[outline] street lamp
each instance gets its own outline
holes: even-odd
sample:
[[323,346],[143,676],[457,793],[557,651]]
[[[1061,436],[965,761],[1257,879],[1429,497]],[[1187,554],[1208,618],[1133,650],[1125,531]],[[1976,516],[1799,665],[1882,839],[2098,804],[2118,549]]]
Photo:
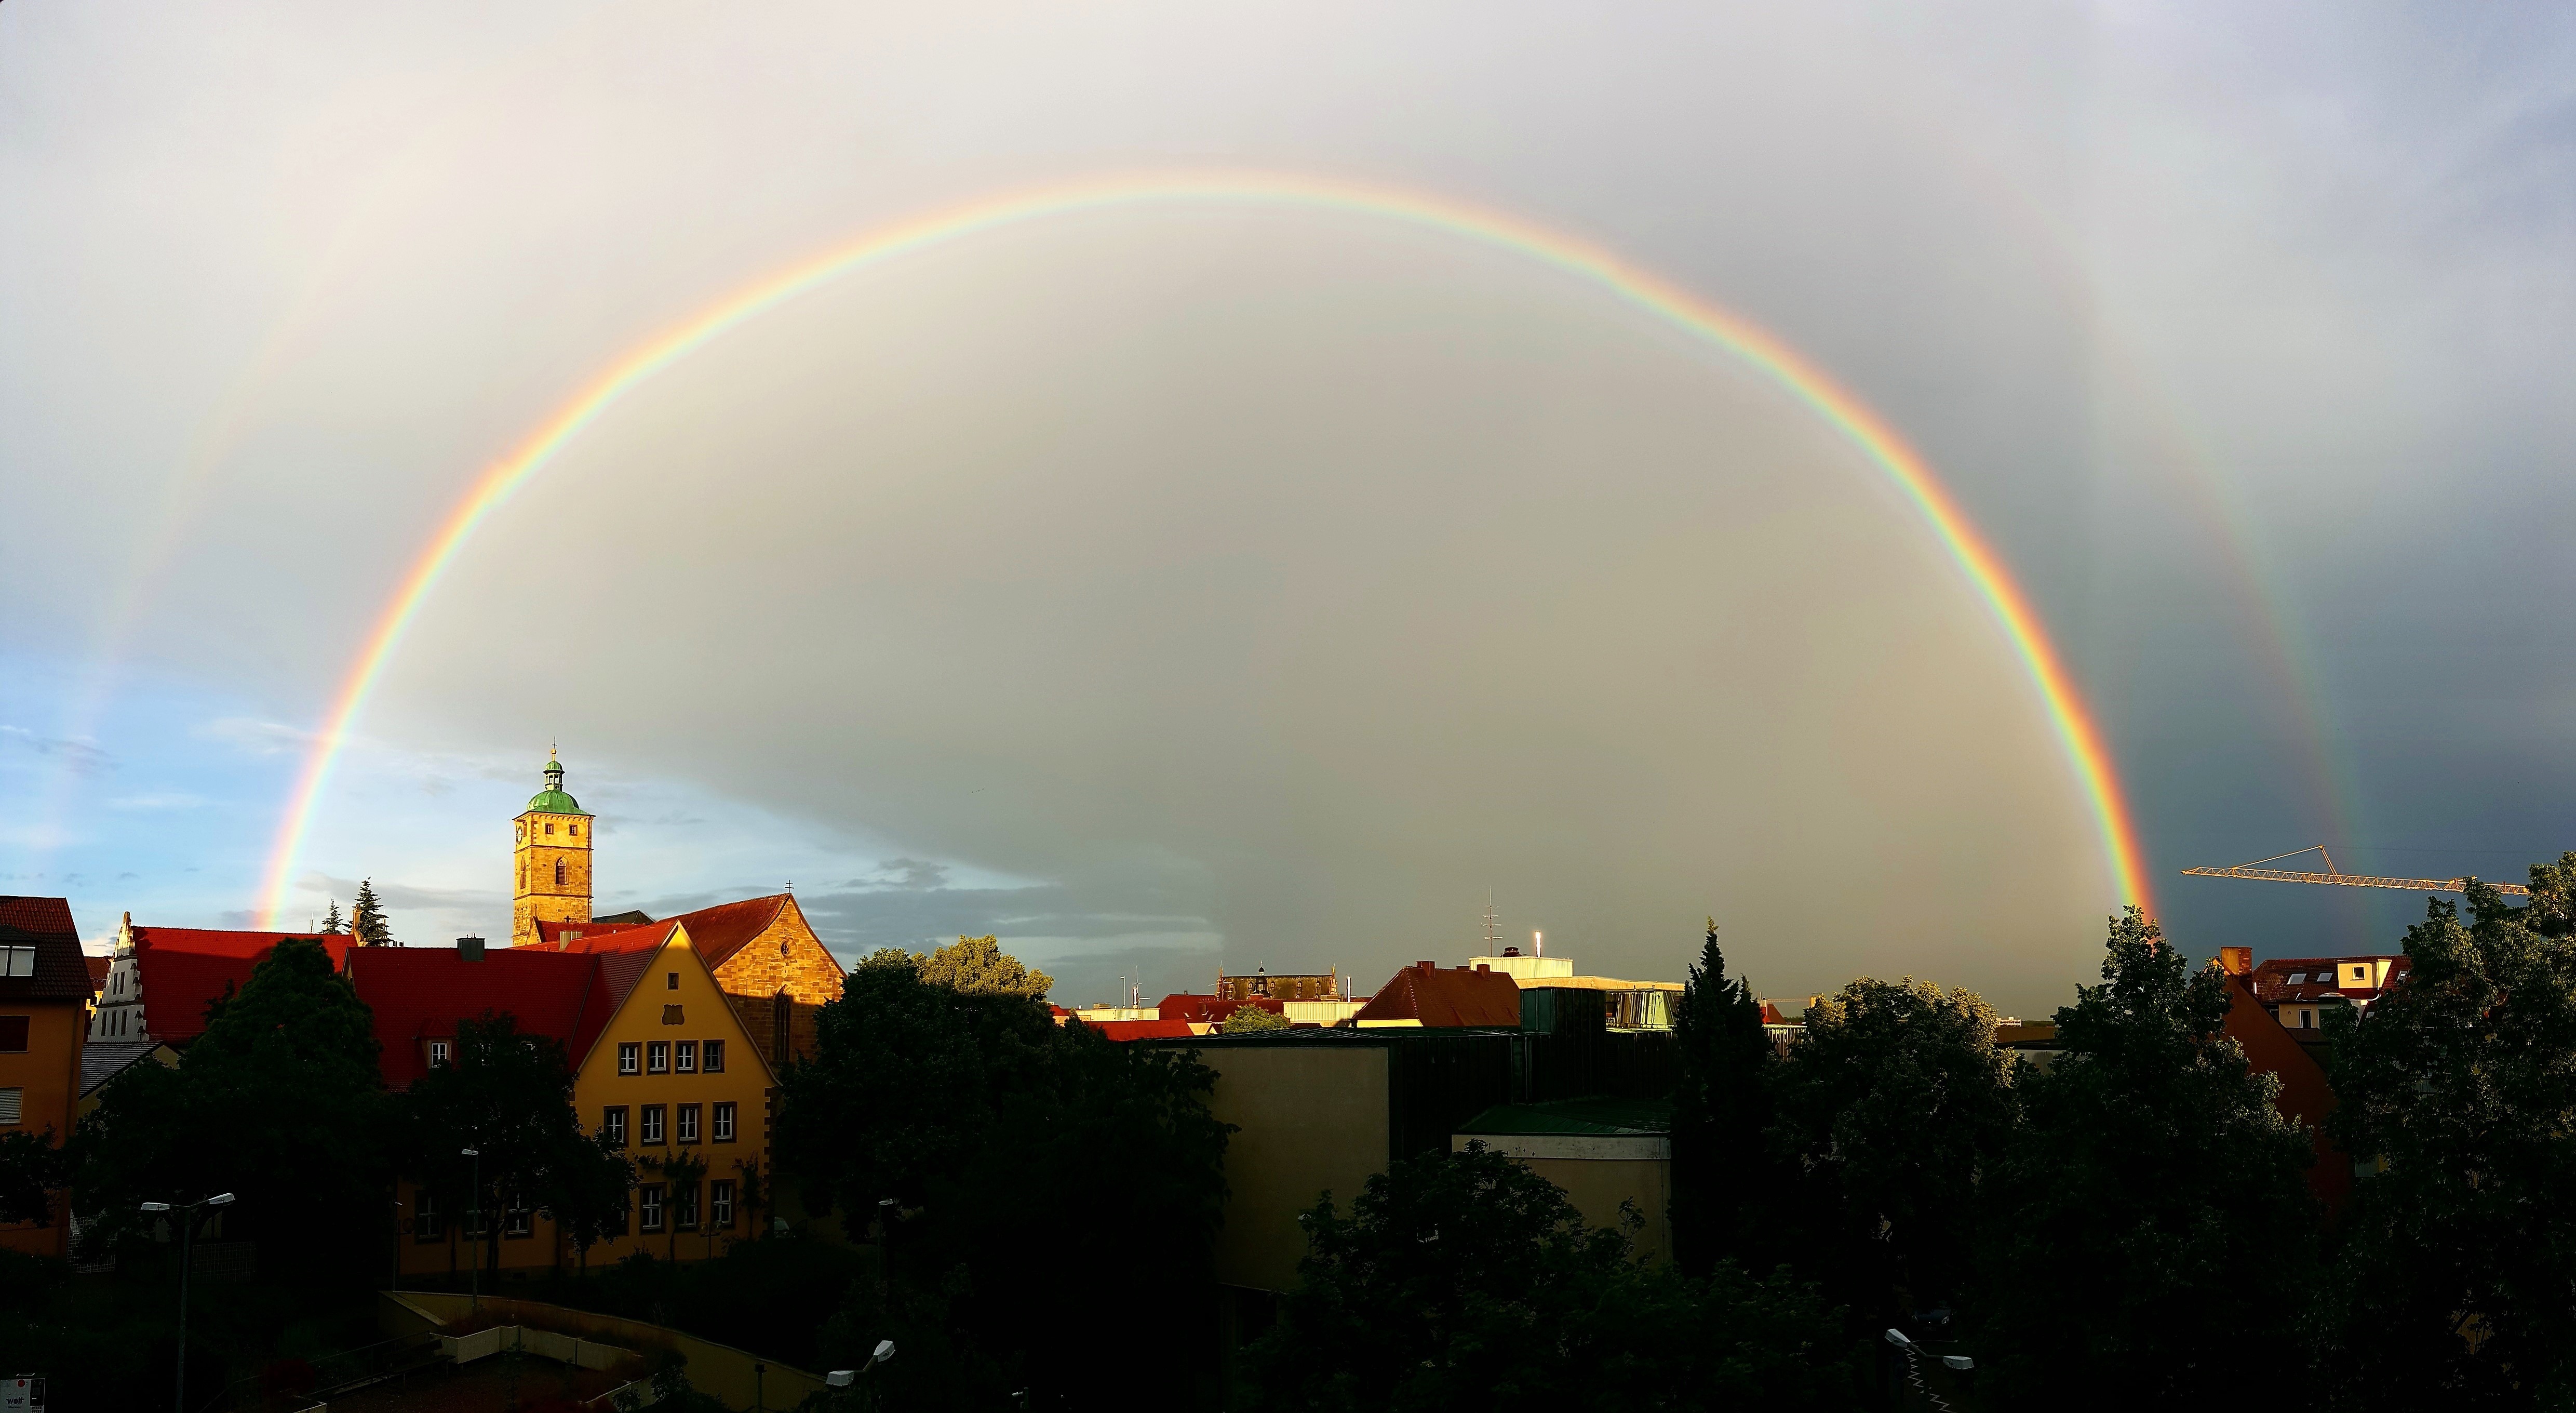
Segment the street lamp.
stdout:
[[465,1148],[460,1150],[460,1155],[472,1159],[472,1185],[470,1189],[467,1216],[467,1233],[478,1241],[474,1255],[475,1264],[470,1268],[470,1312],[479,1314],[479,1273],[483,1254],[479,1234],[479,1148]]
[[156,1214],[181,1213],[182,1258],[179,1288],[180,1304],[176,1383],[174,1411],[186,1413],[185,1382],[185,1363],[187,1320],[187,1280],[192,1249],[192,1238],[198,1209],[229,1205],[235,1201],[235,1194],[227,1192],[202,1199],[197,1203],[175,1204],[145,1201],[140,1207],[143,1212]]
[[[1885,1331],[1886,1340],[1900,1349],[1907,1360],[1909,1381],[1931,1406],[1943,1413],[1950,1413],[1951,1405],[1926,1384],[1918,1361],[1926,1350],[1895,1327]],[[1968,1372],[1974,1370],[1974,1360],[1968,1355],[1952,1354],[1940,1356],[1941,1364],[1955,1372]]]
[[882,1339],[877,1344],[868,1363],[857,1370],[842,1369],[830,1371],[825,1380],[827,1388],[844,1389],[852,1387],[860,1375],[866,1373],[877,1364],[891,1358],[895,1352],[895,1344],[889,1339]]

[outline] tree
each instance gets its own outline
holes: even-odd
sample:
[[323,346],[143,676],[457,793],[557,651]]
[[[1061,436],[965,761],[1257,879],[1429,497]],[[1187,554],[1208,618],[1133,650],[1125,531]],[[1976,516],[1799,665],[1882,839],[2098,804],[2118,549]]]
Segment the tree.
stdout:
[[257,1237],[263,1269],[332,1280],[372,1273],[371,1244],[348,1236],[383,1229],[389,1166],[387,1113],[370,1013],[315,940],[283,938],[239,991],[210,1006],[208,1026],[175,1067],[132,1065],[105,1088],[99,1108],[82,1120],[74,1142],[79,1209],[102,1212],[101,1234],[114,1241],[135,1232],[139,1202],[189,1200],[227,1190],[239,1195],[225,1215],[228,1231]]
[[0,1134],[0,1223],[32,1222],[49,1226],[53,1213],[53,1195],[66,1185],[68,1164],[53,1129],[49,1128],[40,1134],[21,1128]]
[[931,954],[914,956],[921,981],[971,995],[1013,995],[1043,1002],[1054,983],[1047,974],[1027,968],[1020,960],[999,949],[997,936],[963,937]]
[[[1182,1368],[1210,1338],[1210,1254],[1225,1195],[1221,1163],[1228,1129],[1205,1111],[1214,1076],[1191,1052],[1113,1043],[1079,1022],[1058,1027],[1037,999],[1012,991],[962,991],[924,979],[924,959],[893,949],[868,957],[848,975],[841,998],[819,1008],[815,1054],[783,1076],[777,1159],[814,1201],[839,1206],[854,1236],[878,1217],[883,1279],[859,1282],[826,1336],[833,1358],[863,1359],[877,1338],[892,1337],[907,1354],[881,1373],[906,1406],[991,1407],[1019,1387],[1086,1398],[1098,1349]],[[1154,1260],[1094,1265],[1075,1280],[1033,1254],[1149,1248]]]
[[354,901],[349,930],[353,940],[360,946],[386,946],[399,945],[390,933],[389,926],[378,899],[372,888],[371,879],[362,879]]
[[1633,1261],[1625,1231],[1588,1227],[1561,1189],[1512,1160],[1472,1143],[1465,1153],[1412,1156],[1370,1179],[1345,1216],[1329,1194],[1303,1217],[1310,1250],[1274,1328],[1253,1347],[1247,1391],[1255,1408],[1287,1410],[1597,1410],[1844,1407],[1851,1388],[1840,1355],[1839,1318],[1810,1287],[1782,1273],[1759,1283],[1724,1261],[1705,1280]]
[[[518,1031],[513,1015],[488,1011],[459,1024],[450,1060],[414,1080],[396,1104],[400,1135],[398,1151],[403,1171],[441,1193],[457,1208],[507,1211],[513,1202],[551,1210],[589,1228],[593,1242],[620,1205],[633,1172],[624,1158],[584,1132],[573,1104],[573,1073],[560,1040]],[[497,1265],[501,1223],[486,1219],[483,1263]],[[477,1159],[463,1157],[465,1148],[476,1149]],[[481,1191],[470,1191],[479,1172]]]
[[1809,1217],[1808,1248],[1829,1274],[1828,1288],[1877,1328],[1907,1310],[1943,1306],[1967,1274],[1973,1246],[1979,1176],[1998,1158],[2016,1119],[2005,1058],[1994,1046],[1995,1013],[1976,994],[1907,979],[1897,983],[1860,979],[1806,1011],[1803,1035],[1777,1070],[1775,1140],[1795,1173],[1799,1208]]
[[1246,1004],[1233,1010],[1222,1024],[1221,1032],[1229,1035],[1248,1034],[1290,1030],[1294,1024],[1281,1012]]
[[1675,1093],[1673,1221],[1676,1253],[1685,1270],[1705,1274],[1720,1257],[1744,1254],[1749,1242],[1774,1255],[1758,1237],[1759,1213],[1774,1188],[1763,1137],[1770,1125],[1769,1074],[1777,1059],[1762,1023],[1762,1008],[1745,980],[1727,978],[1715,922],[1710,919],[1700,962],[1691,968],[1674,1015],[1679,1077]]
[[2230,1406],[2277,1375],[2298,1339],[2319,1216],[2303,1175],[2313,1156],[2308,1133],[2274,1109],[2278,1078],[2251,1073],[2241,1048],[2223,1036],[2231,985],[2213,966],[2193,972],[2138,907],[2111,921],[2100,986],[2079,987],[2076,1004],[2055,1013],[2060,1053],[2051,1068],[2019,1078],[2026,1119],[1986,1188],[1989,1223],[1978,1304],[1981,1355],[2007,1398],[2053,1399],[2079,1387],[2096,1407]]
[[2466,923],[2449,900],[2430,899],[2425,920],[2407,930],[2405,980],[2361,1016],[2329,1011],[2330,1076],[2340,1102],[2327,1127],[2344,1151],[2379,1160],[2354,1195],[2334,1273],[2325,1367],[2339,1375],[2339,1402],[2364,1407],[2564,1406],[2576,1397],[2576,1207],[2576,1072],[2567,1058],[2576,1054],[2576,852],[2530,870],[2530,904],[2517,909],[2484,883],[2468,883]]
[[345,931],[347,925],[337,904],[336,897],[330,900],[325,917],[322,921],[320,931],[324,934],[340,934]]

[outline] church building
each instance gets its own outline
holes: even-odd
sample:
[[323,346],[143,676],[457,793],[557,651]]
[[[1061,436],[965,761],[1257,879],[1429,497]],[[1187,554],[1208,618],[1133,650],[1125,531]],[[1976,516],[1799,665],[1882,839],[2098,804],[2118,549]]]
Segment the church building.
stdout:
[[811,1055],[817,1008],[840,996],[844,971],[812,930],[792,894],[784,893],[726,903],[657,921],[638,911],[595,919],[592,912],[595,821],[564,788],[564,767],[550,756],[541,789],[516,821],[512,947],[578,952],[618,949],[608,940],[623,932],[678,921],[764,1060],[775,1070],[790,1056]]

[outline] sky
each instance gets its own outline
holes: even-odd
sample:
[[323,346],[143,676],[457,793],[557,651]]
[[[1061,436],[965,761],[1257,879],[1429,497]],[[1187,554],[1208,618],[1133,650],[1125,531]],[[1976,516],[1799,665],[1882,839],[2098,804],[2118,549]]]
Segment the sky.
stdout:
[[[2563,8],[2356,5],[1012,5],[0,6],[0,774],[0,889],[68,896],[86,936],[138,923],[251,926],[309,758],[371,633],[469,488],[623,356],[781,271],[924,214],[1054,186],[1190,173],[1360,184],[1483,208],[1610,252],[1796,349],[1917,449],[2022,588],[2093,715],[2133,809],[2154,912],[2194,954],[2392,950],[2422,896],[2178,877],[2323,841],[2346,871],[2508,877],[2575,844],[2566,532],[2576,513],[2576,23]],[[2011,640],[1921,513],[1847,437],[1754,366],[1559,266],[1452,232],[1314,204],[1177,200],[1065,212],[932,243],[746,319],[628,391],[476,527],[420,604],[347,738],[289,870],[283,925],[373,882],[407,943],[507,932],[509,829],[552,745],[599,826],[599,906],[665,912],[789,887],[841,956],[989,931],[1058,978],[1060,1002],[1205,988],[1219,970],[1341,970],[1366,992],[1402,963],[1483,951],[1483,911],[1596,973],[1678,980],[1708,919],[1761,994],[1800,997],[1863,975],[1928,977],[2039,1015],[2091,976],[2120,893],[2087,794]]]

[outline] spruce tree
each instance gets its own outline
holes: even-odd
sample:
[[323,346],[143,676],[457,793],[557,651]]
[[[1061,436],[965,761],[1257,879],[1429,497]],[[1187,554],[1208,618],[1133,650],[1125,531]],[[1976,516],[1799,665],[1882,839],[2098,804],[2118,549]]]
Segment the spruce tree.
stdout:
[[362,880],[353,903],[353,910],[350,922],[350,933],[357,944],[367,946],[399,946],[392,936],[380,903],[372,889],[371,880]]
[[336,898],[332,898],[320,928],[320,933],[334,935],[344,933],[347,925],[338,907]]
[[1702,958],[1690,971],[1674,1017],[1679,1066],[1673,1125],[1673,1228],[1677,1256],[1686,1272],[1705,1275],[1721,1257],[1766,1256],[1746,1250],[1771,1184],[1765,1133],[1772,1121],[1768,1081],[1776,1057],[1763,1027],[1762,1006],[1745,980],[1728,978],[1713,918],[1708,921]]

